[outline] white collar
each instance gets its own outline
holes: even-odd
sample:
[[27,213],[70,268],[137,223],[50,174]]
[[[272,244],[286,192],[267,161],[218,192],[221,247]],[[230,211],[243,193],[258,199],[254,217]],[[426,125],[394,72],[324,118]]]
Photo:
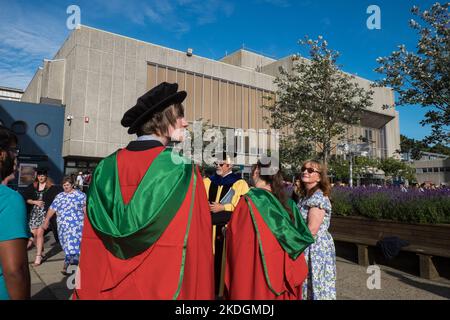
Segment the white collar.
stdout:
[[157,136],[152,134],[153,135],[144,135],[137,137],[136,141],[158,141],[164,144],[161,139]]
[[224,178],[229,175],[232,174],[232,170],[229,172],[224,176],[221,177]]

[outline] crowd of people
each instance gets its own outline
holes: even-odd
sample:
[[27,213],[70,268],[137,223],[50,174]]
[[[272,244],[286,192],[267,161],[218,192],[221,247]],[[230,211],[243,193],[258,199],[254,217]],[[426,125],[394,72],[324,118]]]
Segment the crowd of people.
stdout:
[[[101,161],[91,176],[88,195],[83,194],[83,172],[75,179],[66,176],[62,182],[63,192],[57,192],[46,171],[38,170],[35,183],[25,192],[25,199],[30,208],[30,218],[26,215],[25,202],[15,191],[0,185],[0,299],[27,299],[30,295],[27,249],[34,243],[36,247],[35,267],[44,261],[43,233],[51,226],[65,253],[63,271],[65,275],[69,265],[79,265],[79,287],[73,291],[72,299],[262,299],[313,300],[336,299],[336,257],[333,239],[328,231],[331,215],[330,188],[326,167],[316,160],[303,163],[294,188],[286,189],[281,171],[271,173],[266,160],[253,165],[249,183],[233,172],[233,154],[216,153],[215,174],[203,178],[197,165],[177,157],[167,145],[172,141],[182,141],[187,124],[182,103],[187,95],[185,91],[178,91],[178,84],[161,83],[138,99],[136,105],[125,113],[121,122],[137,139]],[[0,126],[0,177],[3,181],[15,171],[17,139],[10,130]]]

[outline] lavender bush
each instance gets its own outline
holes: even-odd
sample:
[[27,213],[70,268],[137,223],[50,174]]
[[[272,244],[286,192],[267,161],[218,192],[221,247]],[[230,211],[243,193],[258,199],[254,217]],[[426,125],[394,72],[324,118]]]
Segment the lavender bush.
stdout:
[[411,189],[407,192],[403,192],[398,188],[360,187],[356,188],[334,187],[331,197],[333,209],[333,214],[341,216],[362,216],[373,219],[388,219],[402,222],[417,223],[450,223],[450,189],[420,191]]

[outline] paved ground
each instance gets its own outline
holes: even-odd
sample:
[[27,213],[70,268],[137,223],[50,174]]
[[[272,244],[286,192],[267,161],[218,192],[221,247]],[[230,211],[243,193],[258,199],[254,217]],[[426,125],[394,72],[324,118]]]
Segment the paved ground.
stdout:
[[[367,269],[347,260],[337,257],[337,298],[341,300],[391,300],[395,299],[406,300],[450,300],[450,281],[443,279],[432,281],[425,280],[407,273],[403,272],[384,266],[380,266],[380,289],[369,290],[367,287],[367,279],[375,273],[368,274]],[[34,260],[35,248],[29,251],[32,299],[43,300],[66,300],[71,296],[67,284],[73,281],[72,277],[63,276],[60,272],[63,266],[64,255],[59,245],[56,245],[52,236],[49,233],[46,237],[46,254],[49,258],[40,266],[34,268],[31,264]]]

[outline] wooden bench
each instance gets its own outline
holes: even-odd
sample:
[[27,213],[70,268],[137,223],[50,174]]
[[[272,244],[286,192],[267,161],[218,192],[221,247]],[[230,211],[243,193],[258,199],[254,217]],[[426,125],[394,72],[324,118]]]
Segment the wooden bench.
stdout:
[[433,261],[433,256],[439,257],[450,258],[450,225],[410,224],[386,220],[371,220],[361,217],[345,217],[333,216],[331,220],[330,231],[335,241],[339,241],[353,243],[357,246],[358,254],[358,264],[368,267],[369,263],[368,246],[375,246],[378,241],[386,237],[395,236],[403,240],[408,241],[410,245],[402,248],[401,250],[416,253],[419,259],[420,276],[427,279],[436,279],[439,275]]

